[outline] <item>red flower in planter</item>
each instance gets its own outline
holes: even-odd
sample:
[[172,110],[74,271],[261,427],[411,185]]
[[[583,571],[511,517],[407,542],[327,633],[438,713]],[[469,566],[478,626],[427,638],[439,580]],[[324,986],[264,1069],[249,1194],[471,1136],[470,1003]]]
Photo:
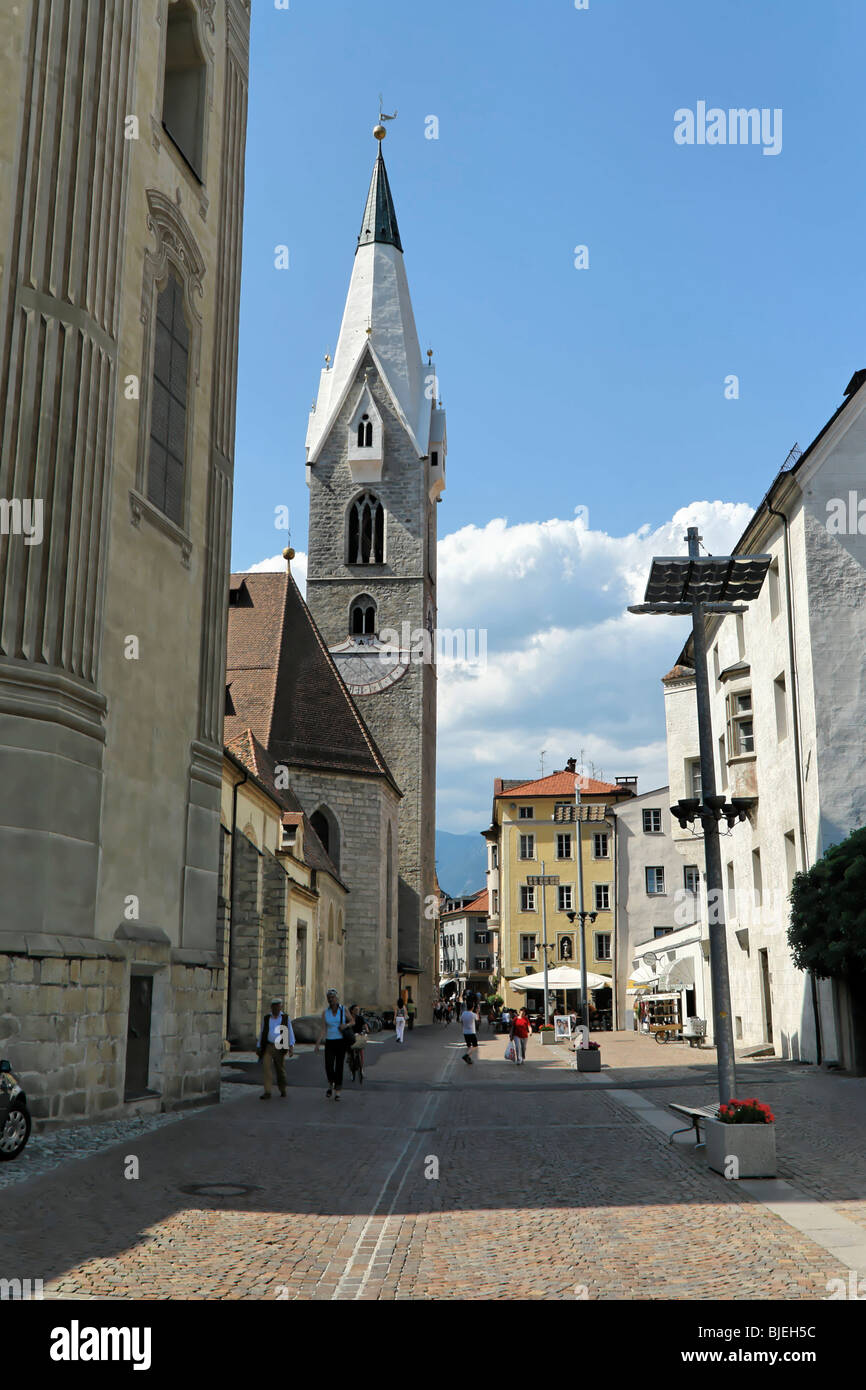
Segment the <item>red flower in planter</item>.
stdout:
[[740,1100],[731,1097],[731,1101],[719,1107],[718,1117],[723,1123],[734,1124],[771,1124],[775,1122],[775,1118],[767,1104],[761,1102],[756,1098],[751,1098]]

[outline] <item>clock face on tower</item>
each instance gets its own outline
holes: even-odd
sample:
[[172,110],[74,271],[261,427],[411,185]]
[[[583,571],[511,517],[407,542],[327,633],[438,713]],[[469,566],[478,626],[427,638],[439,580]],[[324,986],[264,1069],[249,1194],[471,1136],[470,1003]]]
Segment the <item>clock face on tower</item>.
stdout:
[[373,636],[357,636],[329,649],[330,653],[350,693],[355,697],[381,692],[397,682],[405,674],[409,664],[409,653],[381,643]]

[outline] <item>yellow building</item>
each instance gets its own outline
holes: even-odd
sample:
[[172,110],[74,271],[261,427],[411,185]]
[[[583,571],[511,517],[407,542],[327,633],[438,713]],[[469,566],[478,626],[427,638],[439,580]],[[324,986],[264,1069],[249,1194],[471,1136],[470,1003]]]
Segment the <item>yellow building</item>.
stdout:
[[[548,967],[580,965],[579,922],[570,923],[567,912],[578,910],[577,845],[579,832],[582,851],[584,910],[596,913],[596,921],[584,923],[587,971],[614,979],[616,964],[616,843],[615,818],[611,813],[616,804],[635,795],[635,779],[625,777],[612,784],[580,776],[580,808],[576,804],[574,759],[566,769],[532,781],[495,779],[492,825],[484,834],[488,845],[488,880],[490,928],[498,929],[500,942],[500,990],[508,1006],[542,1007],[542,997],[513,990],[512,980],[543,970],[546,940]],[[543,875],[558,877],[558,882],[543,887],[530,881]],[[595,1003],[610,1008],[604,995]],[[576,995],[569,995],[568,1004],[576,1003]]]

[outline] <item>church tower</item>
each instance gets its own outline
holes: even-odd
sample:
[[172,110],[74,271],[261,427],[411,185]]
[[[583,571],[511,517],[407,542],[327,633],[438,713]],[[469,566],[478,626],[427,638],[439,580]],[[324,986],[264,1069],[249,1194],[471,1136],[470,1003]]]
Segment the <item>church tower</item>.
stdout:
[[422,1020],[427,1021],[436,978],[433,944],[435,902],[436,588],[436,506],[445,484],[446,425],[431,355],[422,362],[395,211],[381,147],[386,130],[380,124],[373,132],[379,142],[334,359],[325,363],[305,445],[310,502],[307,601],[322,635],[402,793],[399,811],[398,968],[402,984],[411,988]]

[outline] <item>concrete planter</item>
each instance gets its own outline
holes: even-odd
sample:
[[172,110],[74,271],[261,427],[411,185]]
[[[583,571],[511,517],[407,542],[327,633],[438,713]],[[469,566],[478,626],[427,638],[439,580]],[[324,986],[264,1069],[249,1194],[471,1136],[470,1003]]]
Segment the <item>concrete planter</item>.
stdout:
[[707,1119],[705,1125],[707,1159],[710,1168],[729,1178],[775,1177],[777,1172],[775,1130],[775,1124],[726,1124],[716,1119]]
[[542,1046],[557,1045],[559,1040],[556,1037],[554,1032],[540,1032],[539,1036],[541,1040]]
[[600,1072],[601,1068],[601,1050],[577,1048],[576,1052],[577,1062],[577,1070],[584,1072]]

